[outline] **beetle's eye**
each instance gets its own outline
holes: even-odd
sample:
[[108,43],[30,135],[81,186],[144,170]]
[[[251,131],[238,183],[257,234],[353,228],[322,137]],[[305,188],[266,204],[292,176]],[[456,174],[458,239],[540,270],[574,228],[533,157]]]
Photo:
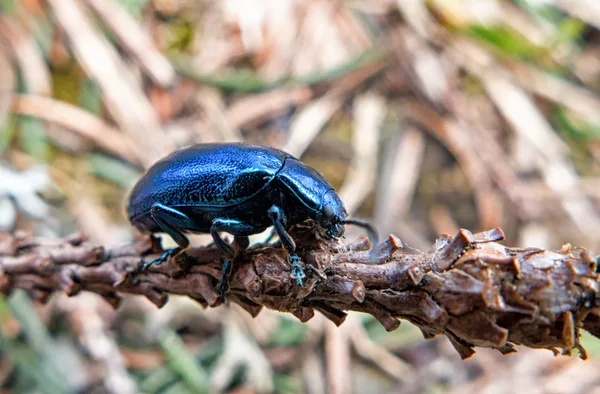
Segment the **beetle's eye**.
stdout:
[[334,214],[334,210],[332,206],[330,205],[326,205],[324,208],[324,214],[328,217],[332,217]]

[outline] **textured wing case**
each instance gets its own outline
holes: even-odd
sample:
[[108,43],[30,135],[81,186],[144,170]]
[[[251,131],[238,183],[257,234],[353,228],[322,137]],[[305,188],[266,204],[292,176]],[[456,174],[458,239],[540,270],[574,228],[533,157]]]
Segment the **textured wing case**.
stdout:
[[270,148],[248,144],[201,144],[178,150],[155,164],[138,183],[132,191],[127,209],[129,217],[133,218],[148,212],[155,201],[172,207],[189,205],[217,207],[238,204],[250,198],[264,188],[274,177],[282,167],[286,157],[284,152]]

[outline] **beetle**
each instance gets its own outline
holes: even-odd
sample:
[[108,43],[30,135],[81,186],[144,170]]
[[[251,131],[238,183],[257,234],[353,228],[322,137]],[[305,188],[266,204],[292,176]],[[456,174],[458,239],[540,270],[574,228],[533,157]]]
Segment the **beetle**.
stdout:
[[144,270],[153,264],[159,264],[189,248],[189,241],[184,233],[210,233],[216,246],[225,260],[222,278],[219,287],[223,296],[227,286],[227,276],[235,251],[218,233],[225,232],[234,235],[234,240],[247,244],[247,236],[263,232],[272,226],[289,254],[292,265],[292,275],[301,287],[305,276],[295,249],[294,242],[287,232],[290,227],[311,218],[324,230],[326,237],[334,239],[343,236],[345,223],[365,227],[376,241],[376,234],[371,226],[364,222],[346,219],[347,213],[343,203],[331,185],[322,174],[283,151],[270,147],[246,143],[210,143],[194,145],[177,150],[153,165],[136,184],[130,194],[127,206],[128,219],[139,231],[152,233],[161,232],[167,233],[176,243],[177,247],[167,250],[162,256],[147,263]]

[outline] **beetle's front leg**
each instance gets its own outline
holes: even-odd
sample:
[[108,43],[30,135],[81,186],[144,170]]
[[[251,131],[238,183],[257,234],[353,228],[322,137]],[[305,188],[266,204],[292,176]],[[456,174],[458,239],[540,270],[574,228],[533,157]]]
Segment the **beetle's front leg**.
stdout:
[[273,223],[273,225],[283,245],[290,255],[290,259],[293,265],[292,270],[292,276],[296,278],[300,286],[304,285],[302,279],[306,277],[305,273],[299,263],[301,261],[295,252],[296,247],[295,243],[288,233],[285,230],[283,223],[284,218],[280,208],[276,206],[274,206],[269,209],[268,213]]
[[[229,289],[228,279],[232,269],[232,261],[235,256],[235,250],[220,237],[219,232],[226,232],[234,234],[238,233],[251,232],[254,228],[234,219],[215,219],[211,227],[210,232],[216,246],[225,260],[222,270],[222,277],[216,288],[221,292],[221,299],[224,303],[226,293]],[[243,249],[247,247],[249,242],[247,237],[235,236],[234,241],[238,246],[238,247]]]

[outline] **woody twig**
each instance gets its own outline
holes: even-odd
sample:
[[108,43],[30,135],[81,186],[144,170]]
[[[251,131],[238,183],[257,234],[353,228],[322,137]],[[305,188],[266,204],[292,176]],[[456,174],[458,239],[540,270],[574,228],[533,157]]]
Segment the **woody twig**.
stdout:
[[[430,251],[423,252],[407,247],[393,235],[371,250],[368,239],[362,238],[347,246],[338,241],[321,239],[314,226],[300,225],[291,230],[307,273],[305,284],[301,288],[292,276],[286,251],[276,245],[256,245],[238,253],[231,275],[227,300],[238,304],[255,317],[263,307],[292,314],[305,323],[318,311],[338,325],[344,322],[347,310],[372,314],[389,332],[399,327],[402,318],[419,327],[426,339],[442,334],[447,336],[462,358],[471,357],[474,347],[491,347],[505,354],[515,351],[515,344],[567,354],[578,348],[582,359],[587,355],[578,340],[581,328],[600,338],[600,310],[598,258],[592,258],[586,250],[565,245],[559,252],[533,248],[510,248],[497,243],[505,237],[500,229],[475,234],[463,229],[455,237],[441,236]],[[217,307],[222,304],[216,285],[221,277],[222,261],[215,247],[193,248],[176,258],[144,271],[141,266],[162,252],[159,240],[149,235],[136,243],[112,249],[86,242],[80,234],[59,240],[40,239],[21,233],[0,235],[0,290],[6,294],[17,288],[26,290],[34,299],[44,302],[57,290],[72,296],[83,290],[98,293],[117,308],[122,294],[141,294],[160,307],[167,302],[169,294],[187,295],[206,307]]]

